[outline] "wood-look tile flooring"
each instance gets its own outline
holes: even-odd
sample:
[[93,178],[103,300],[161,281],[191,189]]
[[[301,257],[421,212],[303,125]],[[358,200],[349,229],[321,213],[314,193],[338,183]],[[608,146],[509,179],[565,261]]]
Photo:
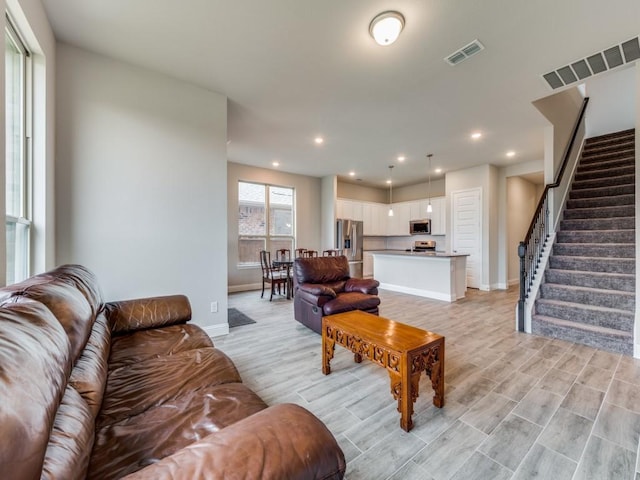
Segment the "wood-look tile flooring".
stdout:
[[346,454],[348,479],[438,480],[453,479],[599,479],[640,479],[638,453],[640,430],[640,361],[571,343],[514,332],[514,318],[517,290],[484,292],[469,290],[466,298],[453,304],[381,290],[381,315],[446,336],[446,380],[445,408],[433,407],[430,382],[423,377],[413,419],[415,426],[408,434],[399,428],[400,416],[390,392],[387,371],[366,361],[355,365],[352,354],[337,346],[330,376],[321,374],[321,337],[293,319],[293,301],[282,298],[260,299],[259,291],[230,294],[228,303],[254,319],[256,324],[233,328],[228,336],[214,338],[214,343],[234,360],[245,383],[257,392],[268,404],[288,402],[299,404],[314,412],[330,429]]

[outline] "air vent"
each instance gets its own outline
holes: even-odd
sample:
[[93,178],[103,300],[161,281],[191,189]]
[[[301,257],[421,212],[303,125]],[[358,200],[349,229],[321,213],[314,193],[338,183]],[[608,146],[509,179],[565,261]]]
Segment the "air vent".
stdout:
[[575,83],[591,76],[599,74],[633,62],[640,59],[640,45],[639,38],[635,37],[620,44],[588,56],[586,58],[577,60],[569,65],[560,67],[548,73],[542,75],[542,77],[551,89],[557,89]]
[[453,66],[454,66],[460,63],[470,57],[478,53],[484,49],[484,46],[478,41],[480,40],[475,39],[470,43],[453,53],[444,58],[444,61]]

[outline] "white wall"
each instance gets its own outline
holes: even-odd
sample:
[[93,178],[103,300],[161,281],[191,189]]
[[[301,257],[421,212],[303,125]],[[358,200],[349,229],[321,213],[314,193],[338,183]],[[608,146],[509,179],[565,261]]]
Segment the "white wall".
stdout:
[[296,232],[297,248],[305,248],[321,252],[321,178],[286,173],[275,170],[265,169],[229,162],[227,166],[228,190],[228,209],[227,213],[228,223],[228,281],[229,291],[237,291],[254,289],[257,285],[261,285],[261,270],[259,266],[252,268],[238,268],[238,181],[244,181],[254,182],[295,188],[296,216]]
[[[191,299],[194,322],[207,327],[210,334],[226,333],[227,329],[227,226],[226,97],[154,72],[112,60],[68,45],[58,44],[57,92],[57,159],[56,172],[57,258],[59,263],[72,262],[84,264],[97,274],[106,300],[183,293]],[[210,313],[211,301],[218,301],[219,313]]]
[[520,260],[517,252],[519,242],[523,240],[526,234],[537,205],[538,198],[536,185],[520,177],[510,177],[506,179],[507,197],[506,205],[507,221],[507,242],[506,246],[508,258],[508,272],[507,276],[509,285],[514,284],[519,282],[519,268]]
[[335,248],[336,211],[337,185],[337,176],[331,176],[322,177],[321,182],[321,247],[317,250],[322,251],[322,250]]
[[586,81],[586,93],[590,98],[589,105],[587,110],[586,131],[587,137],[591,137],[624,130],[634,128],[636,121],[635,101],[636,93],[636,68],[632,66],[595,77]]

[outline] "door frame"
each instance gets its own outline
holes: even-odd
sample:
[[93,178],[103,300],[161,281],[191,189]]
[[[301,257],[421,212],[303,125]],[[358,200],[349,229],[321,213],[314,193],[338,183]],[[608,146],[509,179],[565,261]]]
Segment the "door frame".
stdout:
[[455,237],[456,232],[455,227],[455,196],[458,194],[477,192],[479,200],[478,217],[478,245],[479,257],[477,273],[478,273],[477,286],[473,287],[469,286],[471,288],[477,288],[481,290],[489,290],[488,286],[485,286],[483,279],[485,268],[485,260],[483,236],[483,226],[484,218],[483,213],[484,209],[483,200],[483,188],[479,186],[477,187],[462,189],[451,191],[451,213],[450,217],[451,225],[451,249],[454,253]]

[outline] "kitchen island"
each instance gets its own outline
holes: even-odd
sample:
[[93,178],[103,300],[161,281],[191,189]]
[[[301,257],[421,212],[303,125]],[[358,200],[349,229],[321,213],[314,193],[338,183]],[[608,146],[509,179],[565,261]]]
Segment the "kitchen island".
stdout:
[[466,289],[466,254],[438,252],[417,252],[389,251],[369,251],[373,255],[374,263],[374,278],[380,282],[380,288],[430,298],[452,302],[465,297]]

